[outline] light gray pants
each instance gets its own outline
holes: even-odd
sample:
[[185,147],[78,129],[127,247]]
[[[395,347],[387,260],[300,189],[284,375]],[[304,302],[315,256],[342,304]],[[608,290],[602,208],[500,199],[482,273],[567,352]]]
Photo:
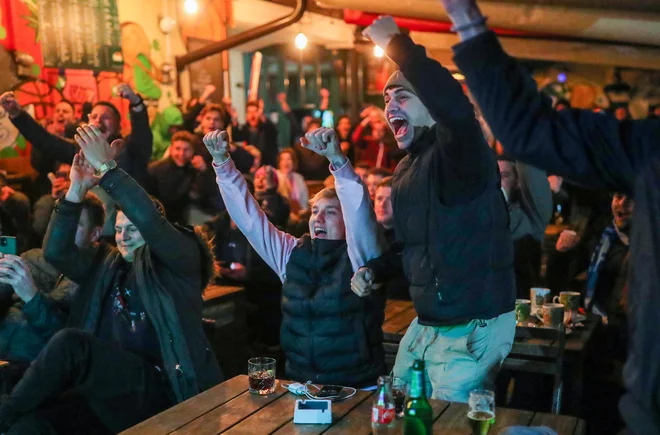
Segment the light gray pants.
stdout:
[[435,327],[419,325],[417,318],[412,322],[400,344],[393,371],[395,376],[410,382],[413,362],[418,359],[425,360],[426,376],[426,393],[434,399],[467,403],[470,391],[477,389],[493,389],[496,375],[503,361],[510,351],[514,339],[516,323],[515,313],[511,311],[494,318],[473,320],[467,323],[453,326]]

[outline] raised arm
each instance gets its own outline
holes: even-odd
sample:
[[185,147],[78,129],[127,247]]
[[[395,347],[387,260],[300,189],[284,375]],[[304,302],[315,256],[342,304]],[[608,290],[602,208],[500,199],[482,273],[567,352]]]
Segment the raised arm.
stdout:
[[207,100],[215,91],[216,87],[211,84],[206,84],[204,90],[195,104],[184,114],[183,119],[183,128],[189,132],[194,133],[197,118],[200,114],[204,108]]
[[335,179],[335,187],[342,207],[342,211],[346,229],[346,238],[350,257],[354,272],[371,260],[380,256],[385,250],[385,243],[383,235],[377,222],[373,206],[367,189],[360,178],[355,172],[350,162],[346,159],[345,163],[339,168],[335,170],[332,164],[330,169]]
[[198,101],[191,107],[187,111],[183,116],[183,128],[193,134],[195,130],[197,117],[198,117],[205,106]]
[[81,251],[74,241],[83,207],[82,202],[89,189],[98,183],[98,179],[95,174],[93,168],[85,164],[80,153],[74,157],[70,173],[71,184],[64,198],[56,203],[44,240],[43,248],[45,260],[67,277],[78,284],[82,284],[89,275],[94,263],[94,257],[87,252]]
[[381,255],[384,250],[384,240],[378,226],[373,208],[366,187],[354,170],[351,164],[342,152],[336,132],[329,128],[319,128],[305,135],[303,146],[312,151],[327,158],[330,163],[330,169],[335,179],[335,186],[341,205],[343,218],[346,230],[346,239],[349,256],[354,272],[368,261]]
[[12,123],[27,140],[37,149],[52,160],[69,163],[73,160],[73,156],[78,152],[78,148],[74,142],[51,134],[44,128],[26,112],[20,106],[15,97],[13,92],[6,92],[0,96],[0,103],[8,114]]
[[463,42],[455,47],[455,62],[465,76],[471,92],[478,103],[489,125],[507,153],[520,160],[590,188],[631,193],[633,181],[640,168],[646,164],[660,142],[660,122],[649,120],[620,123],[614,117],[585,110],[566,110],[558,112],[552,108],[551,101],[537,90],[537,85],[532,76],[515,60],[504,52],[494,33],[487,31],[485,20],[474,2],[464,1],[445,1],[450,15]]
[[182,275],[187,276],[195,275],[200,273],[200,252],[196,239],[190,234],[186,234],[172,225],[167,220],[158,210],[149,196],[139,184],[124,171],[118,168],[112,169],[113,158],[120,144],[118,140],[109,145],[98,130],[90,125],[79,128],[76,138],[84,153],[84,158],[81,154],[75,158],[99,172],[101,176],[99,184],[121,207],[122,211],[138,230],[154,255],[173,270]]
[[120,206],[122,211],[136,227],[155,256],[173,270],[187,276],[199,274],[200,270],[200,253],[198,245],[192,233],[186,234],[171,224],[158,210],[146,191],[129,175],[121,169],[117,168],[106,173],[101,179],[99,184]]
[[213,166],[217,176],[216,180],[229,215],[256,251],[269,266],[276,272],[283,282],[286,275],[286,265],[297,242],[297,238],[279,230],[271,223],[253,196],[249,193],[246,181],[240,172],[236,168],[229,156],[229,146],[226,132],[217,131],[207,134],[204,138],[204,142],[213,157]]
[[145,171],[148,164],[151,158],[153,145],[153,134],[150,127],[147,109],[141,96],[135,93],[128,84],[123,83],[118,86],[118,94],[129,101],[130,107],[130,112],[131,132],[126,141],[125,148],[125,152],[129,153],[133,161],[138,162],[143,166]]
[[441,153],[437,162],[440,167],[438,172],[439,182],[445,192],[442,199],[448,205],[468,201],[481,194],[489,181],[493,180],[494,168],[494,160],[476,117],[474,108],[463,91],[462,86],[456,81],[448,70],[435,60],[428,57],[423,46],[415,44],[410,37],[400,32],[392,17],[381,17],[365,30],[364,34],[380,46],[386,48],[386,53],[399,67],[404,76],[416,90],[416,94],[422,102],[436,123],[436,134],[441,145]]
[[286,93],[278,93],[277,98],[283,112],[287,118],[289,122],[289,128],[291,136],[291,140],[295,140],[295,138],[302,136],[304,133],[301,126],[300,122],[295,115],[292,110],[288,103]]

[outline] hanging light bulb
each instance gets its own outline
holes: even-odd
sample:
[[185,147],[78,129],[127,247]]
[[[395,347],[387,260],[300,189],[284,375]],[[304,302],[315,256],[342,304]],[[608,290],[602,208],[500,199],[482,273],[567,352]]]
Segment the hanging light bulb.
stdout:
[[303,50],[307,45],[308,41],[308,39],[304,33],[299,33],[295,38],[294,42],[297,49]]
[[198,4],[196,0],[185,0],[184,3],[184,9],[187,14],[191,15],[195,14],[198,10]]
[[384,55],[384,50],[380,47],[376,45],[375,47],[374,45],[373,53],[376,58],[382,58]]

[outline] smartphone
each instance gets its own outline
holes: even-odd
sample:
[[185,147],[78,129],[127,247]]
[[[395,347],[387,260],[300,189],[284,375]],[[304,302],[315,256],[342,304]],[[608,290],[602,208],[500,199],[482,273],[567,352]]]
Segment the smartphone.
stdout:
[[17,245],[15,237],[5,236],[0,236],[0,253],[4,254],[13,255],[17,255]]
[[320,391],[316,394],[316,397],[323,398],[330,398],[339,397],[341,392],[343,388],[342,386],[332,385],[327,385],[322,387]]

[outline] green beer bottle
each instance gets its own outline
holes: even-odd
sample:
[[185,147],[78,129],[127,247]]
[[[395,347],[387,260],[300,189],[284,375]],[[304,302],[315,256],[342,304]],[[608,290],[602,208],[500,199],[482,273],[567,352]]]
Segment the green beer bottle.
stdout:
[[404,435],[432,435],[433,415],[433,411],[427,399],[425,389],[425,365],[423,360],[416,360],[413,365],[412,370],[412,376],[409,393],[404,409]]

